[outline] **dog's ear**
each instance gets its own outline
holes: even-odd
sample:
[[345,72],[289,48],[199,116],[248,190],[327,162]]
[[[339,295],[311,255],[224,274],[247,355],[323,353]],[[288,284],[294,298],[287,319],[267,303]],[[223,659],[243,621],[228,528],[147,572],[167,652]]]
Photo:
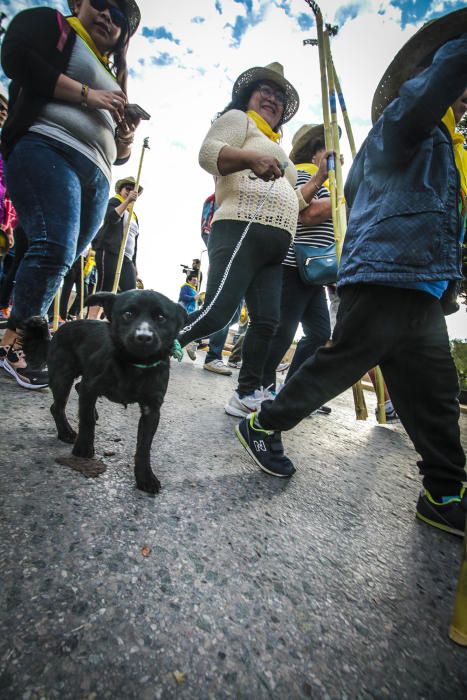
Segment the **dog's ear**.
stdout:
[[112,311],[114,303],[117,297],[117,295],[110,292],[98,292],[87,297],[84,301],[84,306],[103,306],[105,314],[108,320],[111,320]]
[[177,309],[176,309],[177,331],[181,330],[184,326],[187,320],[188,316],[188,315],[184,307],[180,304],[176,304]]

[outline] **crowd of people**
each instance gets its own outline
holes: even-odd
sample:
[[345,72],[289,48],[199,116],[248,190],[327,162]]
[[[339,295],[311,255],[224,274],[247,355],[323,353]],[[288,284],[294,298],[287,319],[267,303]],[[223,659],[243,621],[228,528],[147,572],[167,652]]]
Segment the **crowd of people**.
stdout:
[[[238,385],[224,407],[227,414],[243,419],[235,430],[240,442],[263,471],[280,478],[292,476],[296,468],[284,452],[280,434],[317,410],[330,411],[325,404],[379,364],[386,382],[386,417],[400,419],[419,454],[423,486],[417,505],[417,517],[452,534],[463,534],[466,513],[462,507],[465,457],[459,439],[458,380],[450,351],[443,311],[451,308],[461,274],[459,253],[465,230],[467,186],[467,155],[456,126],[467,110],[467,10],[459,10],[423,27],[395,56],[373,99],[373,127],[352,165],[345,189],[349,221],[338,275],[322,284],[304,275],[297,251],[302,245],[331,254],[334,238],[328,171],[334,152],[326,150],[323,124],[305,124],[295,132],[289,155],[281,146],[282,126],[296,115],[300,97],[278,62],[246,69],[234,82],[230,103],[215,117],[200,148],[199,165],[213,176],[215,191],[203,206],[202,235],[210,258],[205,292],[201,293],[200,260],[187,269],[178,299],[189,315],[179,339],[193,360],[199,340],[207,339],[206,371],[229,375],[238,367]],[[2,68],[11,81],[8,101],[0,97],[2,164],[0,195],[4,272],[0,295],[0,321],[7,326],[0,342],[0,365],[24,387],[32,389],[47,387],[47,369],[26,356],[22,346],[24,323],[32,316],[46,316],[62,283],[65,300],[60,309],[64,321],[71,315],[68,300],[71,288],[84,289],[94,268],[93,290],[112,291],[117,274],[118,291],[136,288],[139,226],[133,207],[142,190],[131,176],[119,179],[109,200],[112,167],[127,162],[139,120],[128,108],[126,51],[141,18],[135,0],[69,0],[70,17],[47,7],[20,12],[9,25],[2,44]],[[239,320],[242,327],[237,351],[226,366],[221,356],[230,326]],[[276,373],[301,324],[303,329],[284,383],[276,385]],[[326,288],[338,315],[332,325]],[[89,318],[101,318],[101,308],[91,307]],[[122,268],[116,271],[124,241]]]

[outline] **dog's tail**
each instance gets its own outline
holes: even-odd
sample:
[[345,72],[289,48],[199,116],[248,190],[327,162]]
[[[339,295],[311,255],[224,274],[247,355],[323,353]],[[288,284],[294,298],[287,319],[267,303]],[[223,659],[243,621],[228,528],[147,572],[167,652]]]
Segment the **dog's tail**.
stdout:
[[28,366],[33,367],[41,367],[46,364],[48,350],[51,338],[48,326],[47,320],[40,316],[33,316],[20,325],[21,335],[21,344],[27,358]]

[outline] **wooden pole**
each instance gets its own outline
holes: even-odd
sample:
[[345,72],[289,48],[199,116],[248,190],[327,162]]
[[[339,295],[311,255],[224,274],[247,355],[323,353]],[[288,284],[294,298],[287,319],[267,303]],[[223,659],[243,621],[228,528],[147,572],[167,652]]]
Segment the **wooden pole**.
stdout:
[[351,150],[352,158],[354,159],[356,155],[356,150],[354,138],[353,133],[344,98],[341,86],[333,61],[331,56],[331,60],[335,85],[338,98],[341,109],[342,114],[350,149]]
[[84,316],[84,255],[80,255],[80,259],[80,307],[79,317],[81,320]]
[[53,327],[52,325],[53,333],[57,331],[59,324],[59,312],[61,292],[61,288],[59,287],[54,298],[53,317]]
[[[336,108],[334,70],[332,63],[328,33],[324,31],[322,13],[317,3],[312,0],[306,0],[313,12],[316,20],[320,69],[325,139],[326,150],[335,150],[337,156],[329,169],[329,180],[331,200],[331,206],[333,225],[336,242],[336,255],[339,263],[346,227],[346,211],[343,193],[343,181],[340,157],[339,139]],[[365,420],[368,415],[361,380],[352,387],[357,420]],[[333,115],[333,125],[331,125],[330,102]]]
[[[125,250],[127,242],[129,229],[131,223],[131,219],[134,206],[134,202],[131,202],[127,209],[128,216],[127,221],[125,226],[116,269],[112,291],[115,294],[118,290],[119,283]],[[138,191],[144,155],[146,149],[149,149],[149,138],[146,137],[143,143],[135,185],[134,189]]]

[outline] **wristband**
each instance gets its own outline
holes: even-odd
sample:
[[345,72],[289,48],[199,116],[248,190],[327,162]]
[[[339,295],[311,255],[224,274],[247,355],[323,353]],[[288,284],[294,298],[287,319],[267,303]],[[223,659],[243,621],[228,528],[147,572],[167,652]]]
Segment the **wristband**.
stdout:
[[88,105],[87,101],[88,97],[89,90],[89,86],[85,84],[82,84],[81,89],[81,105],[87,107]]

